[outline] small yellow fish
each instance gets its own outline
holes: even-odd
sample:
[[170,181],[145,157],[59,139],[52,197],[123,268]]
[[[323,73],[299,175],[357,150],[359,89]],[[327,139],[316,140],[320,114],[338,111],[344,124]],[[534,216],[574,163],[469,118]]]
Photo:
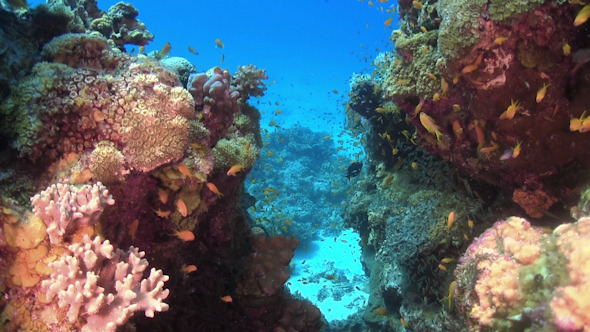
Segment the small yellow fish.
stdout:
[[375,315],[382,316],[386,316],[390,313],[389,312],[386,307],[378,307],[380,308],[376,308],[373,312]]
[[416,162],[412,162],[411,165],[412,169],[416,170],[417,168],[418,170],[418,164]]
[[579,26],[585,23],[590,17],[590,4],[586,5],[582,8],[582,9],[577,15],[574,21],[574,26]]
[[454,222],[455,218],[455,211],[451,211],[448,216],[447,225],[447,230],[450,230]]
[[510,120],[510,119],[514,118],[515,115],[517,111],[521,108],[521,104],[517,101],[511,100],[511,103],[506,110],[506,111],[501,114],[500,117],[501,120],[506,119]]
[[449,87],[448,82],[443,78],[441,78],[441,88],[443,95],[446,95],[447,92]]
[[139,222],[138,218],[137,220],[136,218],[129,226],[129,233],[133,242],[134,241],[136,240],[136,234]]
[[456,281],[452,281],[449,286],[449,291],[448,296],[440,300],[441,302],[447,300],[448,300],[448,306],[450,309],[456,286]]
[[440,141],[442,136],[442,132],[441,134],[440,129],[436,124],[435,121],[428,115],[422,112],[421,114],[420,112],[420,121],[421,123],[428,132],[432,134],[433,133],[435,134],[438,141]]
[[420,26],[420,30],[424,33],[428,32],[427,28],[423,26]]
[[177,208],[180,213],[183,217],[186,217],[188,214],[188,210],[186,206],[186,205],[182,199],[178,199],[177,204]]
[[194,48],[190,46],[187,46],[188,51],[193,54],[196,55],[198,55],[199,54],[197,50]]
[[415,9],[421,10],[423,7],[423,3],[419,1],[415,0],[412,3],[414,8],[417,8]]
[[218,37],[215,41],[215,44],[217,48],[224,48],[224,44]]
[[237,173],[243,170],[244,166],[240,164],[235,164],[237,165],[234,165],[228,170],[226,174],[229,176],[236,176]]
[[569,56],[571,52],[571,46],[566,42],[565,41],[562,47],[563,52],[564,56]]
[[393,18],[391,17],[387,19],[386,19],[384,23],[385,28],[386,27],[390,25],[391,25],[391,24],[393,20]]
[[512,158],[516,158],[520,155],[521,151],[521,149],[522,141],[518,141],[516,145],[513,149],[512,154]]
[[233,302],[233,300],[231,296],[229,295],[225,295],[227,296],[223,296],[219,299],[224,302],[229,303]]
[[454,261],[454,258],[448,257],[446,257],[442,259],[441,262],[441,263],[446,264],[450,263]]
[[251,143],[249,142],[247,142],[245,148],[246,152],[249,152],[251,145]]
[[409,326],[409,325],[404,318],[405,317],[401,317],[400,319],[400,323],[403,327],[408,328]]
[[444,264],[439,264],[438,267],[440,270],[447,272],[447,270],[446,266],[442,265]]
[[170,42],[167,42],[162,48],[160,52],[160,56],[164,56],[168,54],[171,50],[171,46]]
[[181,269],[182,272],[187,273],[191,273],[197,271],[197,269],[196,265],[187,265],[189,266],[183,265]]
[[542,87],[537,91],[536,98],[536,102],[539,103],[543,100],[546,94],[547,90],[547,89],[550,85],[551,84],[544,83]]
[[470,219],[468,219],[468,226],[471,230],[474,226],[474,221]]
[[185,242],[190,241],[194,241],[195,237],[195,236],[191,231],[187,230],[183,230],[181,231],[174,231],[174,233],[170,235],[173,236],[174,236],[181,240]]
[[208,189],[212,192],[216,194],[220,197],[224,196],[223,195],[213,183],[209,182],[207,182],[206,185]]
[[502,36],[500,36],[495,38],[493,43],[497,45],[501,45],[506,41],[508,40],[508,37]]

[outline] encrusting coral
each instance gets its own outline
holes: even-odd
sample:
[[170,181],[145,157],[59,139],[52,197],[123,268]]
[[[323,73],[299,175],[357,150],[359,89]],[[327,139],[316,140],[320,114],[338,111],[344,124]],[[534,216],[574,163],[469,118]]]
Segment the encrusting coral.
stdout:
[[566,223],[558,226],[551,234],[533,226],[523,218],[511,217],[504,221],[499,221],[473,241],[461,259],[455,273],[457,284],[454,299],[460,312],[466,316],[471,328],[476,332],[490,329],[506,331],[516,328],[520,329],[578,331],[590,325],[590,304],[587,300],[590,293],[590,271],[587,263],[590,258],[590,218],[584,217],[573,223]]

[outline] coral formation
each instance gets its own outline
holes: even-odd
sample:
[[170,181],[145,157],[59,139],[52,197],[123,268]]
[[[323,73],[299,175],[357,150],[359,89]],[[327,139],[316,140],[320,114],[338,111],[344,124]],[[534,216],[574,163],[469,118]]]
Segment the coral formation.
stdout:
[[264,92],[266,91],[266,83],[262,80],[268,79],[265,69],[260,69],[251,64],[246,66],[238,66],[238,71],[232,75],[232,89],[239,92],[240,100],[241,102],[245,103],[250,96],[255,97],[264,96]]
[[70,236],[83,227],[92,226],[96,225],[103,210],[106,205],[113,205],[115,202],[105,186],[99,182],[93,185],[84,185],[80,187],[60,183],[52,185],[45,190],[31,198],[31,202],[33,206],[33,211],[37,217],[41,218],[47,227],[47,232],[51,244],[58,244],[62,242],[64,237]]
[[41,287],[47,289],[46,296],[48,302],[52,301],[57,298],[59,308],[68,308],[66,316],[70,323],[74,324],[81,319],[86,322],[81,331],[115,331],[117,326],[124,324],[136,311],[145,311],[146,317],[154,317],[154,312],[168,311],[168,305],[162,301],[168,297],[169,290],[163,288],[165,282],[170,278],[161,271],[152,268],[148,277],[144,280],[142,276],[149,264],[144,257],[145,253],[132,246],[128,251],[115,250],[108,240],[102,241],[98,236],[92,240],[86,235],[81,243],[74,243],[68,247],[72,255],[65,255],[49,265],[52,270],[51,278],[42,282]]
[[138,10],[128,3],[119,2],[109,8],[108,12],[101,17],[94,19],[90,24],[89,29],[100,32],[106,38],[113,41],[119,48],[123,48],[125,44],[145,45],[154,39],[154,35],[148,31],[143,23],[137,19],[138,14]]
[[[127,56],[110,52],[104,39],[89,35],[72,34],[59,37],[44,47],[45,57],[58,63],[39,63],[34,67],[31,75],[24,79],[0,109],[9,120],[2,129],[10,136],[16,137],[16,147],[22,155],[34,160],[49,158],[55,160],[57,156],[71,152],[82,153],[91,151],[94,144],[105,140],[113,142],[123,154],[130,168],[146,172],[166,163],[180,159],[188,145],[189,119],[194,115],[194,104],[188,92],[179,86],[177,77],[152,60],[144,58],[133,61]],[[131,70],[117,71],[121,66],[128,66]]]
[[547,233],[521,218],[512,217],[498,223],[476,238],[462,257],[455,273],[457,284],[455,295],[456,307],[467,317],[472,329],[477,331],[489,329],[500,330],[523,329],[546,330],[580,330],[590,324],[590,316],[587,315],[588,307],[584,300],[589,289],[587,265],[588,253],[587,245],[590,234],[590,219],[583,218],[572,224],[565,223],[556,228],[552,233]]
[[227,70],[222,70],[219,66],[211,69],[206,73],[200,73],[194,74],[189,77],[188,89],[193,97],[197,112],[197,116],[201,119],[210,133],[210,144],[213,146],[222,138],[233,121],[235,113],[240,109],[237,100],[240,92],[232,90],[230,86],[231,80],[231,76]]

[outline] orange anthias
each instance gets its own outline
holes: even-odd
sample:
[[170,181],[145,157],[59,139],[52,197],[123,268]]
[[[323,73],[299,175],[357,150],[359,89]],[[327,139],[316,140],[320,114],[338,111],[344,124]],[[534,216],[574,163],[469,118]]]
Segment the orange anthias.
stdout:
[[174,233],[170,235],[172,236],[176,236],[179,239],[185,242],[189,241],[193,241],[195,238],[195,236],[191,231],[187,230],[182,230],[180,231],[174,231]]

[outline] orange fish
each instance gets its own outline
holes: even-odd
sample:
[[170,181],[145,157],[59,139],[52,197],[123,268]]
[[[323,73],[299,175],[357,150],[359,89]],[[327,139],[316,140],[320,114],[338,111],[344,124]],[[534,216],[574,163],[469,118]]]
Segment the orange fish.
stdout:
[[453,122],[452,126],[453,128],[453,132],[454,132],[457,139],[460,140],[462,139],[463,129],[461,126],[460,122],[456,119]]
[[224,44],[218,37],[215,41],[215,44],[217,48],[224,48]]
[[419,9],[417,10],[421,10],[423,7],[423,3],[419,1],[416,1],[416,0],[412,2],[414,8]]
[[439,264],[438,267],[439,269],[446,272],[447,270],[446,266],[442,265],[444,264]]
[[438,141],[440,141],[442,136],[442,134],[440,131],[440,129],[435,122],[433,118],[422,112],[421,114],[420,112],[420,122],[429,133],[433,133],[435,134]]
[[229,303],[233,302],[233,300],[231,296],[229,295],[225,295],[227,296],[223,296],[219,299],[224,302]]
[[216,194],[220,197],[224,196],[223,195],[213,183],[209,182],[207,182],[206,185],[209,190]]
[[163,211],[159,209],[157,210],[153,210],[159,217],[166,218],[171,214],[171,211]]
[[251,145],[251,144],[252,143],[248,142],[247,141],[245,149],[247,153],[248,152],[249,152]]
[[160,52],[160,55],[163,56],[167,55],[171,50],[171,46],[170,42],[167,42],[162,48]]
[[447,230],[450,230],[454,222],[455,218],[455,211],[452,211],[449,213],[447,225]]
[[226,174],[229,176],[236,176],[237,173],[243,170],[244,166],[240,164],[235,164],[237,165],[234,165],[228,170]]
[[511,100],[511,104],[508,107],[505,112],[503,112],[500,116],[500,120],[507,119],[509,120],[513,118],[518,110],[522,107],[520,103],[517,101]]
[[186,217],[188,215],[188,211],[186,205],[182,199],[178,199],[177,204],[177,208],[180,213],[183,217]]
[[129,226],[129,233],[133,241],[136,239],[136,234],[139,222],[138,218],[137,220],[136,218]]
[[166,204],[169,196],[169,191],[166,189],[159,188],[158,191],[158,195],[160,200],[162,204]]
[[177,168],[180,173],[186,175],[184,176],[193,177],[193,175],[186,165],[182,163],[179,164],[175,166],[177,167]]
[[193,241],[195,238],[195,236],[191,231],[187,230],[184,230],[180,231],[174,231],[174,233],[169,235],[174,236],[175,236],[179,239],[185,242],[189,241]]
[[447,264],[453,261],[455,259],[450,257],[446,257],[442,259],[441,262],[441,263],[446,264]]
[[183,265],[181,269],[182,272],[189,273],[197,271],[197,269],[196,265],[187,265],[189,266]]
[[474,226],[474,221],[470,219],[468,219],[468,226],[471,230]]
[[579,26],[585,23],[590,17],[590,5],[585,5],[582,9],[577,15],[574,21],[574,26]]
[[389,17],[391,18],[386,19],[384,23],[385,28],[386,27],[390,25],[391,25],[391,24],[393,20],[393,18]]

